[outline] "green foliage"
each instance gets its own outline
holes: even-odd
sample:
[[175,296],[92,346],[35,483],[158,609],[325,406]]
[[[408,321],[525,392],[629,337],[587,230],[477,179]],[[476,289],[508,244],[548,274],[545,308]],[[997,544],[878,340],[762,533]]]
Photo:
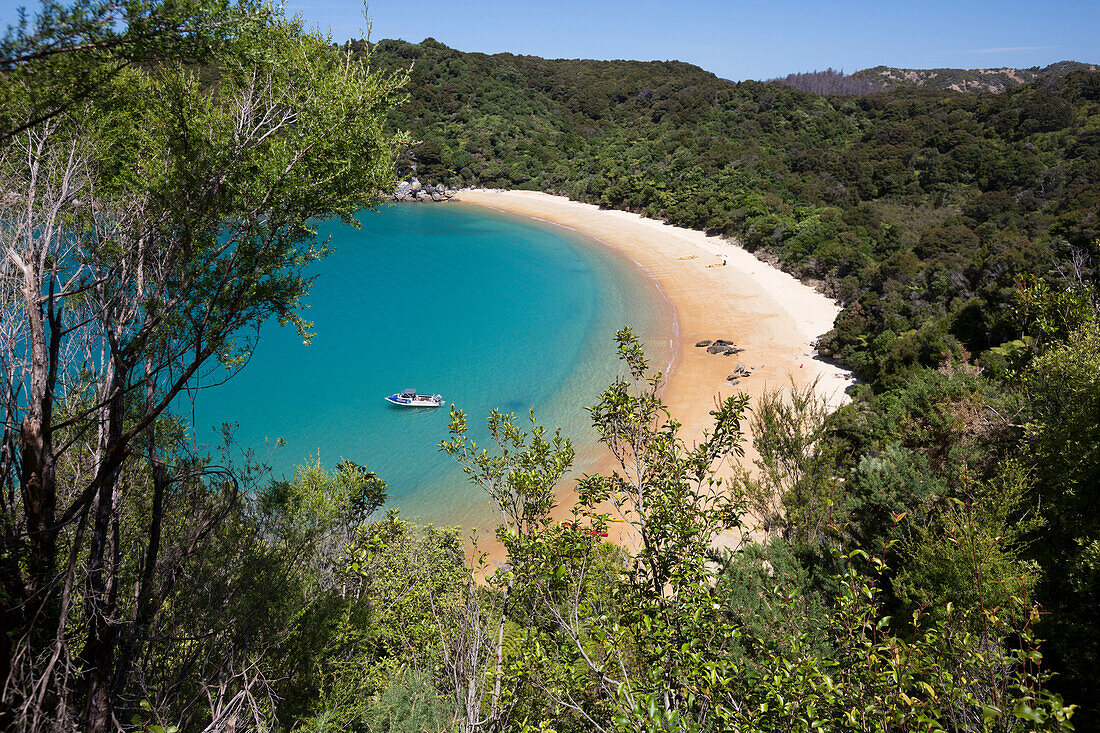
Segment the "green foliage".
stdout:
[[[765,544],[750,543],[736,551],[725,549],[710,552],[710,558],[717,563],[716,599],[731,618],[743,631],[742,640],[727,649],[734,660],[746,670],[762,673],[767,672],[767,660],[758,653],[762,649],[780,649],[791,639],[801,638],[814,654],[827,655],[830,651],[828,640],[822,629],[831,612],[827,596],[819,591],[809,568],[804,565],[796,548],[786,541],[776,538]],[[784,599],[798,599],[793,604]]]
[[[392,158],[404,138],[384,132],[383,116],[399,97],[400,77],[380,76],[265,5],[199,2],[46,3],[37,26],[23,25],[7,34],[0,78],[0,187],[9,192],[0,210],[7,262],[35,263],[4,271],[20,285],[6,289],[2,308],[13,335],[3,346],[11,384],[36,384],[35,390],[6,390],[0,470],[12,489],[2,507],[1,614],[7,633],[0,647],[0,727],[16,720],[34,730],[64,728],[103,731],[129,716],[146,697],[168,725],[220,728],[241,715],[262,723],[287,710],[303,710],[315,679],[304,650],[310,624],[323,629],[334,614],[330,582],[339,543],[358,520],[347,509],[352,483],[309,467],[284,487],[253,495],[255,471],[197,456],[170,413],[181,390],[245,362],[262,323],[274,318],[309,337],[301,309],[311,281],[304,269],[325,252],[309,222],[334,215],[348,220],[393,183]],[[268,677],[267,653],[280,648],[295,679]],[[302,596],[319,588],[315,603],[302,603]]]
[[351,461],[344,459],[336,467],[339,483],[348,486],[350,503],[353,511],[360,520],[365,521],[373,513],[384,505],[388,497],[386,493],[386,482],[375,473]]
[[[785,636],[780,646],[768,651],[757,671],[750,674],[745,690],[747,698],[736,710],[736,729],[756,731],[789,730],[907,730],[930,731],[961,730],[1003,731],[1072,730],[1073,709],[1041,686],[1050,676],[1040,671],[1041,655],[1035,650],[1028,626],[1008,623],[993,608],[974,618],[947,605],[940,621],[932,621],[917,611],[912,618],[913,633],[904,638],[888,633],[889,620],[878,609],[879,588],[874,580],[851,567],[840,576],[840,591],[831,617],[819,632],[834,651],[820,656],[806,646],[814,637],[806,633]],[[776,593],[774,600],[784,611],[796,613],[797,598]],[[886,570],[884,564],[857,551],[848,560],[864,559],[875,574]],[[968,631],[977,622],[981,633]]]
[[834,474],[836,459],[829,453],[834,445],[825,441],[828,405],[818,394],[816,382],[800,389],[792,385],[787,391],[767,390],[759,398],[753,412],[751,427],[754,447],[758,456],[753,461],[756,471],[741,470],[739,481],[747,499],[749,510],[767,534],[780,534],[784,539],[816,545],[821,544],[834,522],[834,507],[840,494],[838,478]]
[[310,703],[313,713],[306,722],[307,730],[404,730],[417,725],[440,726],[443,720],[451,721],[451,705],[428,681],[435,672],[438,645],[450,642],[449,620],[456,617],[471,579],[456,529],[418,528],[400,519],[395,510],[384,519],[360,526],[342,550],[334,584],[339,588],[338,614],[310,646],[319,684]]
[[1046,524],[1041,531],[1032,533],[1030,553],[1042,568],[1037,594],[1049,614],[1040,628],[1051,641],[1051,653],[1067,675],[1063,683],[1068,696],[1087,701],[1097,694],[1096,660],[1100,658],[1100,639],[1094,619],[1100,614],[1100,522],[1094,509],[1100,498],[1100,345],[1100,331],[1094,317],[1064,341],[1049,345],[1047,351],[1035,357],[1024,374],[1024,390],[1028,397],[1024,420],[1023,456],[1032,471],[1033,483],[1028,496],[1032,505],[1038,507]]
[[947,603],[962,609],[996,608],[1006,615],[1020,607],[1019,599],[1029,599],[1039,575],[1036,563],[1023,559],[1026,537],[1037,530],[1042,523],[1022,510],[1025,493],[1031,488],[1026,471],[1010,462],[992,485],[978,485],[964,475],[956,494],[929,516],[927,523],[910,522],[905,525],[909,534],[900,541],[901,570],[892,582],[902,612],[910,613],[919,609],[931,609],[934,615]]
[[907,449],[896,443],[891,443],[879,455],[865,454],[848,476],[847,496],[849,524],[847,528],[862,547],[884,551],[895,530],[897,522],[910,512],[924,514],[935,501],[948,494],[946,477],[932,472],[925,456]]
[[1095,323],[1097,317],[1093,293],[1090,287],[1053,287],[1045,281],[1033,276],[1017,285],[1014,307],[1014,315],[1028,346],[1041,353],[1051,346],[1064,342],[1087,325]]
[[575,453],[570,440],[562,437],[559,428],[548,440],[545,428],[536,424],[533,410],[529,413],[530,434],[515,425],[514,416],[491,409],[487,424],[499,454],[491,455],[466,436],[466,415],[452,404],[449,431],[452,437],[440,443],[440,450],[447,452],[454,459],[473,482],[483,488],[502,514],[504,534],[509,535],[526,535],[545,528],[545,518],[555,504],[554,489],[557,482],[571,466]]
[[[736,495],[721,491],[712,471],[721,457],[737,452],[744,401],[733,397],[714,411],[715,427],[697,446],[685,446],[658,396],[661,375],[650,375],[639,344],[628,330],[616,337],[630,376],[618,380],[592,409],[594,424],[621,468],[610,476],[584,476],[574,516],[604,527],[610,513],[622,516],[634,531],[623,536],[630,553],[604,549],[594,535],[541,522],[530,533],[508,534],[510,627],[502,676],[524,716],[523,731],[557,724],[584,729],[633,731],[682,730],[975,730],[992,731],[1069,730],[1074,709],[1043,687],[1049,680],[1029,627],[1039,616],[1016,592],[1027,592],[1028,580],[1011,586],[1009,572],[1022,569],[1012,550],[994,551],[1007,537],[989,536],[1006,525],[1026,484],[1018,473],[1016,483],[976,495],[972,506],[938,515],[937,529],[908,543],[907,551],[929,547],[945,535],[960,549],[940,567],[975,569],[979,590],[958,608],[944,598],[951,589],[931,567],[926,575],[892,574],[884,562],[862,551],[832,552],[834,590],[826,596],[785,542],[722,552],[709,550],[719,531],[734,526],[744,506]],[[760,435],[778,438],[769,450],[794,464],[811,457],[807,432],[820,431],[819,417],[808,404],[793,408],[775,396]],[[932,590],[935,598],[912,613],[902,635],[895,635],[880,583],[892,576],[907,589]],[[503,476],[520,454],[496,462],[483,455],[482,465]]]
[[703,441],[688,447],[678,435],[680,426],[660,401],[662,373],[648,374],[648,363],[636,336],[626,328],[616,334],[620,358],[627,365],[629,378],[619,378],[590,410],[597,435],[613,454],[619,467],[611,476],[586,476],[578,486],[581,504],[593,510],[605,501],[637,531],[642,543],[634,557],[637,586],[659,600],[668,589],[675,594],[677,587],[699,582],[704,574],[703,564],[707,547],[719,531],[739,526],[742,502],[730,494],[712,472],[716,461],[743,454],[741,424],[748,401],[747,395],[728,396],[711,414],[715,423]]
[[362,725],[363,729],[372,733],[424,733],[430,731],[443,731],[450,728],[453,714],[447,702],[439,699],[428,677],[410,670],[390,680],[390,684],[365,715]]
[[155,0],[122,3],[117,0],[79,0],[67,5],[51,0],[42,3],[32,17],[21,11],[16,24],[7,28],[0,47],[0,142],[6,142],[12,135],[43,123],[109,90],[115,77],[124,69],[182,59],[210,63],[234,44],[242,28],[262,26],[275,19],[272,8],[248,1],[229,3],[200,0],[166,3]]

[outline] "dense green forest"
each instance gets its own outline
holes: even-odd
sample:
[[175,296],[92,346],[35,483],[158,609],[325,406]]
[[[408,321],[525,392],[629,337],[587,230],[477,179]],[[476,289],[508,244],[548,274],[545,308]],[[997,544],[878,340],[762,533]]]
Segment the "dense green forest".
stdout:
[[[730,84],[685,63],[573,62],[459,53],[434,42],[333,45],[260,3],[86,1],[47,5],[8,32],[0,45],[0,365],[4,369],[0,433],[0,728],[27,731],[1053,731],[1094,729],[1100,638],[1100,522],[1094,512],[1100,468],[1100,322],[1093,284],[1097,231],[1099,74],[1073,73],[994,97],[908,90],[856,98],[814,96],[777,84]],[[625,328],[607,348],[624,373],[589,410],[620,470],[580,478],[572,527],[550,520],[555,488],[575,458],[570,440],[535,420],[490,413],[491,450],[467,438],[468,416],[453,409],[445,450],[500,510],[505,568],[466,555],[462,530],[413,525],[386,507],[385,479],[352,462],[306,465],[279,481],[231,440],[214,454],[198,454],[171,402],[199,374],[227,376],[246,363],[262,323],[273,318],[309,337],[303,314],[311,262],[325,255],[309,223],[320,217],[359,218],[413,168],[423,180],[544,189],[726,234],[838,296],[846,310],[824,345],[865,377],[850,406],[831,414],[810,389],[731,397],[715,407],[713,429],[699,445],[684,445],[639,341]],[[757,469],[723,483],[713,471],[753,440]],[[622,515],[639,541],[634,553],[601,541],[599,531]],[[717,550],[718,532],[757,527],[767,540]]]

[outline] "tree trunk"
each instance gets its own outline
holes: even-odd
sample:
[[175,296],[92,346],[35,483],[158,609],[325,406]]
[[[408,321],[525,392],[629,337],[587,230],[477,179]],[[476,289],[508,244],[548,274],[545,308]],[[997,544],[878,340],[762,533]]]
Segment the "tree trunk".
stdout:
[[[145,432],[147,458],[149,462],[153,487],[153,497],[149,520],[149,533],[145,556],[143,560],[132,620],[129,631],[119,645],[117,668],[113,688],[116,694],[123,690],[143,639],[147,638],[154,617],[160,605],[159,599],[154,597],[154,587],[158,578],[157,570],[161,544],[165,494],[170,481],[167,469],[161,457],[155,434],[155,420],[147,425]],[[156,381],[149,360],[146,364],[146,415],[152,414],[156,406]]]
[[[30,550],[28,561],[28,591],[32,596],[42,590],[54,576],[56,565],[56,473],[53,447],[52,418],[60,340],[60,313],[54,312],[52,303],[48,314],[44,314],[38,303],[41,285],[37,272],[29,266],[25,273],[23,298],[27,315],[31,346],[30,393],[27,408],[21,427],[21,468],[20,483],[23,494]],[[51,619],[47,613],[42,625],[49,627]]]
[[[56,462],[53,435],[53,412],[62,329],[60,308],[54,301],[54,284],[51,278],[46,312],[42,307],[42,274],[32,257],[23,266],[23,309],[26,316],[30,353],[27,404],[19,429],[18,450],[20,457],[19,485],[26,524],[27,550],[25,556],[18,540],[5,554],[3,587],[8,596],[3,604],[4,638],[0,646],[0,685],[7,686],[12,672],[12,659],[19,645],[28,644],[31,649],[45,649],[55,642],[60,623],[61,598],[52,585],[57,576],[57,536],[56,515],[57,501]],[[43,679],[42,707],[51,708],[57,699],[54,677]]]
[[98,486],[93,528],[87,563],[86,614],[88,621],[88,637],[80,657],[85,672],[85,721],[87,733],[105,733],[112,727],[113,715],[111,674],[118,637],[118,623],[115,593],[117,567],[113,560],[112,542],[115,513],[115,494],[121,461],[120,447],[124,424],[125,402],[123,385],[127,383],[128,367],[116,358],[108,381],[107,432],[103,461],[94,479]]

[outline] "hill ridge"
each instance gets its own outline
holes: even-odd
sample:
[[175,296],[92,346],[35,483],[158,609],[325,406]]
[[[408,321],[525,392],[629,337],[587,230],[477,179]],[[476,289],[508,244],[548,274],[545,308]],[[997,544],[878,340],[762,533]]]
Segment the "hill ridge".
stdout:
[[945,67],[921,69],[885,66],[881,65],[860,70],[849,74],[830,68],[823,71],[796,73],[772,80],[812,93],[859,95],[886,91],[904,87],[919,87],[958,92],[999,93],[1045,78],[1057,78],[1076,71],[1097,71],[1100,66],[1076,61],[1060,61],[1043,67],[1016,68],[1004,66],[966,69]]

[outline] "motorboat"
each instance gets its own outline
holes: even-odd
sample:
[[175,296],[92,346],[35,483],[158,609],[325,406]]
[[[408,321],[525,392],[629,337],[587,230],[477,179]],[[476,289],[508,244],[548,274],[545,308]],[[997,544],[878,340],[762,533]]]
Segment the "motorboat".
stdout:
[[415,389],[406,389],[401,392],[385,397],[385,400],[392,404],[405,407],[438,407],[444,404],[444,401],[440,395],[418,394]]

